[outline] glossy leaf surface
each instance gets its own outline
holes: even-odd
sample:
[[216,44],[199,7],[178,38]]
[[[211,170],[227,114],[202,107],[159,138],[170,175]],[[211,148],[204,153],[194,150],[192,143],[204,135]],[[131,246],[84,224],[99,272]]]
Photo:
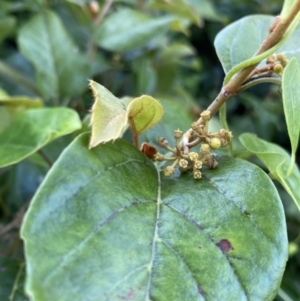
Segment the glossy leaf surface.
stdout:
[[283,73],[282,80],[282,91],[283,105],[288,132],[291,143],[292,153],[292,158],[288,172],[289,173],[292,171],[293,165],[295,162],[296,153],[299,141],[300,129],[300,91],[298,86],[300,82],[300,70],[298,61],[294,57],[285,68]]
[[287,239],[284,215],[280,199],[272,182],[262,170],[246,161],[230,158],[218,158],[219,164],[217,170],[204,170],[204,179],[195,182],[191,174],[179,175],[172,178],[160,177],[153,163],[132,145],[120,139],[99,146],[91,150],[87,148],[89,136],[84,134],[74,141],[56,162],[38,191],[25,218],[22,230],[27,261],[27,289],[32,301],[75,300],[155,300],[159,301],[206,300],[239,300],[273,300],[281,280],[287,257]]
[[14,164],[29,156],[48,143],[59,137],[73,132],[81,127],[81,122],[77,113],[73,110],[65,108],[43,108],[41,109],[31,109],[26,111],[21,114],[7,127],[0,134],[0,167]]
[[[269,30],[275,19],[273,16],[261,15],[251,15],[243,18],[231,24],[218,33],[214,43],[216,50],[218,56],[226,73],[234,66],[252,57],[269,34]],[[299,63],[300,61],[300,50],[298,46],[297,38],[300,33],[300,26],[298,25],[295,31],[277,52],[278,53],[286,52],[288,58],[296,57]]]
[[132,129],[136,134],[140,134],[144,132],[158,123],[161,119],[163,115],[164,111],[162,106],[157,100],[150,96],[146,95],[142,95],[142,96],[134,99],[129,105],[127,110],[128,112],[128,119]]
[[88,63],[84,56],[79,51],[79,50],[71,39],[58,16],[53,11],[45,11],[42,13],[38,14],[29,21],[20,31],[18,39],[21,52],[34,66],[37,72],[37,80],[39,88],[45,97],[71,97],[76,96],[81,93],[86,89],[86,81],[89,75],[89,70]]
[[108,50],[119,52],[129,51],[138,47],[145,46],[152,38],[156,37],[158,33],[166,31],[174,18],[170,16],[165,16],[153,18],[150,18],[142,13],[131,9],[121,9],[109,15],[97,29],[95,33],[95,42],[101,47]]
[[125,106],[121,100],[116,97],[109,91],[103,86],[93,81],[90,81],[90,87],[92,90],[94,98],[94,104],[92,108],[91,122],[92,130],[92,134],[90,144],[90,148],[94,147],[99,144],[119,138],[126,128],[127,126],[127,112]]
[[284,149],[277,145],[263,140],[249,133],[244,133],[239,138],[244,147],[256,155],[266,166],[270,170],[271,177],[279,181],[290,195],[294,201],[300,211],[300,194],[298,189],[300,181],[300,172],[298,166],[295,164],[290,174],[287,175],[289,167],[291,163],[291,157]]

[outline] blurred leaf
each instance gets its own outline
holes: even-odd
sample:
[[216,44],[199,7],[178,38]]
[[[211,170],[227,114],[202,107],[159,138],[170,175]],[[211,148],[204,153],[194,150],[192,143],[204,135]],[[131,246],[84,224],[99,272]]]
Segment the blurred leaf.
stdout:
[[138,58],[134,61],[132,66],[136,76],[135,77],[135,84],[136,86],[135,95],[147,94],[151,94],[155,93],[157,82],[157,78],[156,73],[153,66],[153,61],[149,58],[144,56],[139,58]]
[[25,111],[7,127],[0,134],[0,167],[2,167],[17,163],[35,152],[46,144],[59,137],[73,132],[81,127],[81,123],[76,111],[66,108],[44,108],[40,109],[32,109]]
[[72,143],[53,167],[33,200],[25,218],[21,233],[24,240],[27,263],[27,277],[26,290],[33,300],[43,301],[64,300],[116,300],[120,299],[149,300],[225,300],[258,300],[273,300],[280,284],[287,258],[287,238],[284,213],[280,199],[274,185],[261,169],[245,161],[228,157],[219,158],[219,168],[205,171],[205,179],[196,182],[190,174],[180,175],[171,178],[161,177],[152,162],[133,146],[121,139],[101,145],[91,150],[87,148],[89,134],[83,134]]
[[282,90],[283,106],[285,114],[285,118],[287,125],[288,132],[291,143],[292,155],[291,164],[289,168],[288,173],[292,171],[293,166],[295,163],[297,147],[298,147],[300,130],[300,118],[299,120],[300,112],[300,92],[299,88],[300,78],[300,71],[299,64],[296,58],[292,58],[288,65],[284,69],[282,80]]
[[189,129],[191,124],[193,121],[192,117],[186,109],[179,103],[176,100],[167,98],[158,98],[164,110],[164,114],[162,120],[155,126],[141,135],[140,140],[144,142],[148,142],[155,145],[157,142],[158,137],[165,137],[168,141],[171,146],[173,140],[175,144],[174,135],[174,130],[180,129],[180,130],[184,131]]
[[25,296],[23,289],[25,278],[25,272],[24,263],[19,262],[19,261],[8,258],[0,258],[0,300],[7,301],[5,300],[12,301],[26,301],[30,300]]
[[16,25],[16,18],[9,16],[8,17],[0,18],[0,42],[4,39],[12,32]]
[[23,96],[10,96],[3,94],[1,95],[0,96],[0,132],[4,130],[4,128],[10,124],[20,113],[29,108],[38,108],[43,106],[43,103],[41,99],[37,98],[31,98]]
[[131,128],[134,133],[138,135],[146,131],[150,128],[157,124],[161,119],[163,115],[164,111],[162,106],[157,100],[150,96],[146,95],[142,95],[142,96],[134,99],[129,105],[127,110],[128,118]]
[[205,19],[211,20],[214,21],[223,21],[224,18],[220,15],[213,5],[211,1],[207,0],[186,0],[194,9],[199,15]]
[[170,1],[166,0],[152,0],[150,3],[149,8],[152,9],[157,9],[165,11],[189,20],[196,25],[200,26],[201,22],[201,20],[200,16],[192,5],[184,0],[174,0]]
[[[222,64],[225,74],[234,66],[252,57],[269,34],[269,30],[275,19],[273,16],[259,15],[251,15],[243,18],[231,24],[220,31],[216,37],[214,44],[216,49],[217,54]],[[278,53],[286,53],[287,58],[296,57],[299,63],[300,61],[300,51],[297,38],[300,34],[300,25],[298,25],[295,31],[277,52]],[[261,34],[257,34],[258,31]],[[265,62],[264,60],[261,65]]]
[[21,28],[18,39],[20,50],[24,55],[35,67],[37,74],[37,79],[38,85],[45,97],[50,97],[54,98],[63,97],[72,97],[80,95],[86,89],[86,80],[90,73],[88,62],[86,58],[80,53],[69,36],[58,17],[54,12],[49,11],[45,11],[36,15],[25,25]]
[[43,106],[43,103],[41,99],[39,98],[31,98],[24,96],[7,96],[3,95],[2,97],[0,94],[0,105],[11,107],[15,107],[32,108],[38,108]]
[[140,12],[133,10],[124,8],[110,14],[100,25],[95,32],[94,40],[99,46],[105,49],[117,52],[122,52],[131,50],[146,45],[153,38],[167,31],[174,18],[170,16],[165,16],[152,18]]
[[94,103],[92,108],[91,123],[92,129],[92,133],[89,147],[91,148],[97,146],[98,144],[107,142],[111,140],[114,140],[121,136],[127,126],[127,114],[125,106],[120,99],[117,98],[109,91],[103,86],[91,80],[89,85],[92,90],[94,97]]
[[287,177],[287,172],[290,165],[291,159],[290,155],[282,148],[277,145],[263,140],[259,138],[252,134],[246,133],[240,136],[239,138],[244,147],[248,149],[251,152],[258,156],[258,157],[266,166],[270,172],[272,178],[273,178],[280,182],[282,185],[290,195],[296,204],[300,211],[300,193],[298,187],[300,180],[300,172],[298,166],[295,164],[293,167],[291,174]]

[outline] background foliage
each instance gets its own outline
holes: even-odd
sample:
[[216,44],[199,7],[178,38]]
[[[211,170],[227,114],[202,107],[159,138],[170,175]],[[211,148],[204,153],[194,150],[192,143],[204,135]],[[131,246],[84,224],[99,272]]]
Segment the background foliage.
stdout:
[[[133,97],[148,94],[160,99],[163,106],[168,108],[163,121],[155,128],[143,134],[141,140],[156,141],[156,131],[161,132],[168,138],[166,130],[180,127],[184,130],[214,98],[219,90],[224,76],[221,65],[215,54],[213,43],[216,34],[226,25],[248,14],[277,14],[281,9],[282,1],[229,1],[225,0],[203,1],[175,1],[179,4],[171,10],[159,1],[99,1],[100,11],[84,0],[54,1],[39,0],[17,1],[0,1],[0,136],[5,136],[5,129],[14,121],[17,129],[27,130],[22,123],[22,113],[35,115],[34,123],[43,132],[48,123],[43,116],[43,111],[59,106],[75,109],[83,120],[87,120],[92,103],[91,93],[88,89],[88,79],[92,78],[106,87],[115,95],[121,97],[125,95]],[[1,161],[5,156],[0,157],[0,207],[1,211],[0,238],[1,249],[0,267],[0,300],[27,300],[23,292],[24,264],[22,242],[19,237],[19,231],[23,216],[34,193],[46,175],[49,168],[65,148],[78,134],[87,130],[86,121],[83,128],[79,131],[78,116],[73,116],[69,124],[65,125],[69,110],[60,113],[55,129],[41,140],[36,140],[18,164],[10,165]],[[244,131],[256,133],[260,137],[279,144],[289,151],[290,145],[284,120],[280,88],[272,85],[261,85],[237,96],[228,102],[228,113],[230,127],[236,137]],[[300,220],[297,208],[283,189],[278,187],[285,208],[290,246],[290,256],[281,288],[294,300],[299,300],[300,290],[300,280],[296,278],[300,271],[299,232]],[[260,163],[248,153],[236,139],[235,143],[235,155]],[[16,129],[16,136],[9,139],[22,140],[22,132]],[[172,112],[182,115],[175,121]],[[6,150],[4,143],[0,148],[0,154]],[[108,8],[106,15],[100,13]],[[124,134],[131,141],[130,134]],[[72,135],[66,135],[76,130]],[[283,300],[278,295],[277,300]]]

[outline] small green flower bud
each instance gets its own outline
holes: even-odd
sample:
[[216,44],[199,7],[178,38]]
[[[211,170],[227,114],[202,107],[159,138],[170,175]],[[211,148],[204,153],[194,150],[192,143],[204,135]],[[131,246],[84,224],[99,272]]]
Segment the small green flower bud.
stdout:
[[286,60],[286,54],[285,53],[281,53],[277,55],[277,60],[281,62],[281,63]]
[[194,162],[194,168],[197,169],[201,169],[203,164],[200,160],[198,160]]
[[179,130],[174,130],[174,138],[176,139],[180,139],[182,137],[182,133],[184,133],[178,129]]
[[158,161],[164,161],[165,158],[163,157],[165,156],[160,153],[158,152],[154,155],[153,160]]
[[289,61],[290,60],[286,59],[281,62],[281,63],[284,68],[289,62]]
[[221,140],[219,138],[215,137],[211,139],[210,142],[210,146],[212,149],[216,149],[220,148],[221,144]]
[[207,144],[202,144],[200,148],[201,155],[202,154],[208,154],[210,151],[210,146]]
[[164,148],[168,146],[168,140],[167,142],[166,138],[162,137],[159,137],[158,140],[158,145]]
[[220,129],[219,132],[220,137],[224,137],[225,136],[227,131],[224,129]]
[[197,122],[193,122],[191,125],[191,128],[196,131],[197,131],[199,127],[199,124]]
[[283,71],[283,66],[279,63],[277,64],[275,64],[273,68],[273,71],[278,74],[281,74]]
[[167,166],[164,170],[164,175],[168,177],[172,176],[173,175],[175,170],[173,166]]
[[189,153],[189,159],[192,161],[197,161],[198,159],[198,153],[194,152],[190,152],[192,153]]
[[194,179],[201,179],[202,175],[202,173],[198,170],[194,170],[193,173]]
[[204,121],[209,121],[211,117],[211,112],[207,110],[203,111],[200,115]]
[[188,167],[188,161],[184,159],[179,160],[179,163],[178,163],[180,167],[184,168],[184,169]]

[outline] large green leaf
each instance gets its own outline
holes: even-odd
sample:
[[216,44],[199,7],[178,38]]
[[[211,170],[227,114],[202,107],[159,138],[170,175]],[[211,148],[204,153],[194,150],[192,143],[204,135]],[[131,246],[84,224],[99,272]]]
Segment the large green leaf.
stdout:
[[77,96],[86,89],[86,81],[89,75],[89,68],[87,59],[80,53],[67,32],[58,16],[53,12],[49,11],[45,11],[36,15],[26,24],[21,28],[18,39],[20,49],[23,54],[34,66],[37,72],[37,79],[39,87],[45,97],[72,97]]
[[300,70],[298,61],[294,57],[289,63],[284,70],[282,78],[282,90],[283,104],[289,137],[291,142],[292,154],[292,158],[290,167],[288,173],[292,172],[293,165],[295,162],[295,158],[298,145],[299,141],[300,127],[300,118],[299,120],[300,112],[300,91],[298,86],[300,82]]
[[0,133],[0,167],[10,165],[18,162],[32,154],[45,145],[55,139],[62,136],[73,132],[81,127],[81,122],[77,113],[73,110],[66,108],[42,108],[40,109],[33,109],[25,111]]
[[152,300],[160,301],[205,300],[273,300],[281,280],[287,257],[287,236],[283,209],[277,191],[268,176],[258,167],[240,159],[222,157],[216,170],[205,170],[203,179],[196,182],[190,174],[169,178],[161,177],[152,162],[133,146],[121,139],[88,150],[89,135],[83,134],[74,141],[56,162],[36,194],[26,215],[21,233],[24,240],[27,263],[27,278],[26,289],[32,301],[75,300]]
[[101,47],[108,50],[119,52],[127,51],[146,45],[150,40],[166,31],[171,23],[175,19],[171,16],[166,16],[151,18],[144,14],[135,10],[127,9],[121,9],[108,16],[96,30],[94,38],[96,43]]
[[294,164],[290,174],[288,176],[288,170],[292,160],[291,157],[284,149],[277,145],[263,140],[250,133],[243,133],[239,138],[244,147],[248,149],[251,152],[258,156],[258,157],[266,166],[269,169],[271,177],[279,181],[290,195],[300,211],[300,197],[299,190],[300,176],[300,172],[298,166]]
[[[275,19],[273,16],[261,15],[251,15],[243,18],[231,24],[218,33],[214,43],[216,50],[218,56],[226,73],[233,67],[242,62],[252,57],[269,34],[269,30]],[[298,46],[298,39],[300,32],[300,26],[298,25],[295,31],[277,52],[278,53],[286,52],[288,58],[295,57],[300,63],[300,50]]]

